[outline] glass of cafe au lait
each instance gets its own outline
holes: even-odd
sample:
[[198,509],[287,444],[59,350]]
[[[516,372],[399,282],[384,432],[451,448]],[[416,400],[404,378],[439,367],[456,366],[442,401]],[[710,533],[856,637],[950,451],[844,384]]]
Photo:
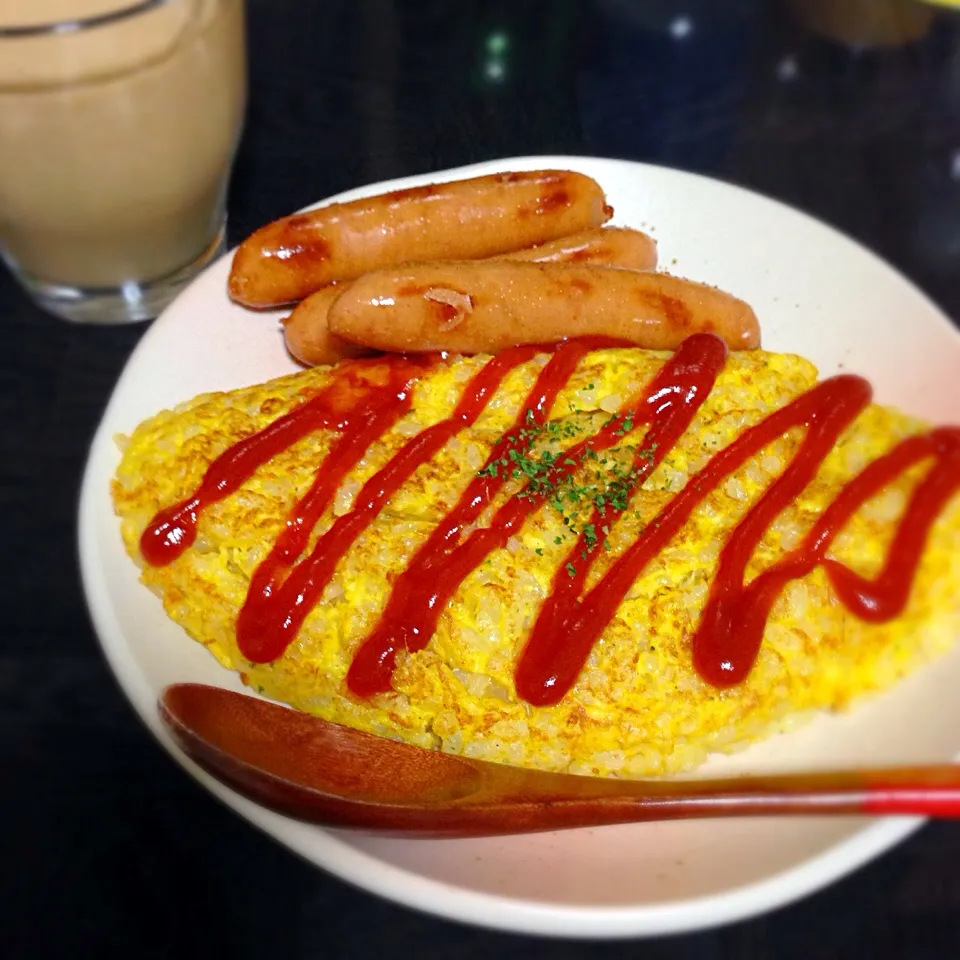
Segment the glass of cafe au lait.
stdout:
[[224,246],[227,184],[243,121],[247,83],[243,0],[1,0],[0,5],[0,254],[18,281],[43,309],[72,321],[118,323],[154,318],[195,275],[222,252]]

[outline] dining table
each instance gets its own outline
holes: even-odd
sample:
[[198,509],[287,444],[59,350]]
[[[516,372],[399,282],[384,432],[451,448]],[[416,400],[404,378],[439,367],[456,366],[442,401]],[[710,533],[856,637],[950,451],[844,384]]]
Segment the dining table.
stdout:
[[[494,159],[535,155],[617,157],[694,172],[764,194],[818,218],[876,252],[960,323],[960,10],[884,0],[902,29],[879,33],[856,19],[872,4],[852,3],[842,28],[815,15],[824,4],[762,0],[247,0],[249,80],[247,111],[228,196],[230,245],[272,219],[352,187]],[[121,326],[74,325],[46,314],[0,269],[0,520],[4,558],[0,644],[0,863],[0,954],[9,958],[84,957],[377,958],[688,958],[692,960],[841,960],[849,958],[941,960],[960,954],[960,823],[932,821],[867,866],[795,903],[724,926],[645,940],[586,940],[509,933],[456,922],[388,902],[308,864],[231,812],[178,767],[143,727],[110,673],[89,620],[79,573],[76,529],[79,488],[89,445],[118,377],[150,323]]]

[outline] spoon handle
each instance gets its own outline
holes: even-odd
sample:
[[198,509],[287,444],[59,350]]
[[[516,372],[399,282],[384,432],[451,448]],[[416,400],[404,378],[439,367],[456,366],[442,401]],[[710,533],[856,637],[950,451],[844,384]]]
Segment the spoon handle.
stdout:
[[721,779],[669,779],[632,781],[539,772],[430,751],[367,734],[256,698],[198,684],[177,684],[164,690],[158,707],[165,727],[182,749],[205,770],[251,800],[294,817],[326,826],[359,828],[405,836],[440,837],[490,836],[633,822],[696,818],[797,815],[916,815],[943,818],[960,817],[960,764],[732,777]]
[[[800,814],[915,815],[942,818],[960,818],[960,766],[946,765],[749,776],[710,780],[677,780],[637,784],[635,797],[642,805],[653,807],[662,818]],[[651,794],[646,788],[648,784],[655,792]]]
[[485,835],[680,819],[798,815],[910,815],[943,818],[960,818],[960,766],[936,765],[910,768],[852,770],[695,780],[651,780],[629,781],[576,777],[583,785],[573,785],[562,794],[549,788],[541,795],[534,792],[517,801],[494,795],[470,809],[451,809],[434,818],[410,822],[405,832],[450,836]]

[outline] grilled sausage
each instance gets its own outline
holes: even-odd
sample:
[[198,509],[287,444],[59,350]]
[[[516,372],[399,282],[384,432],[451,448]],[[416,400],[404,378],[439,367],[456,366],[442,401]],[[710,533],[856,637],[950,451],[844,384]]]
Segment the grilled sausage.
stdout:
[[603,265],[636,270],[654,270],[657,264],[657,246],[652,237],[638,230],[629,228],[608,226],[591,229],[532,247],[508,253],[492,259],[502,259],[531,261],[541,263],[571,263]]
[[344,203],[336,203],[275,221],[254,232],[236,250],[228,283],[229,295],[237,302],[254,307],[268,307],[299,300],[331,282],[352,279],[370,271],[412,261],[489,257],[552,240],[604,223],[613,214],[599,185],[589,177],[570,171],[549,170],[497,174],[407,189]]
[[674,349],[690,334],[704,331],[717,333],[732,349],[753,349],[760,345],[759,321],[747,303],[712,287],[660,273],[647,273],[592,266],[526,263],[500,260],[482,263],[470,262],[416,264],[400,269],[370,273],[352,283],[329,307],[329,327],[331,334],[373,349],[398,352],[446,350],[463,353],[492,353],[516,344],[553,342],[582,335],[605,335],[649,349]]
[[[552,263],[561,262],[604,265],[637,270],[652,270],[656,267],[657,251],[655,240],[640,231],[624,228],[603,227],[586,231],[533,247],[502,255],[504,259]],[[344,285],[331,285],[315,292],[302,301],[283,322],[286,347],[292,356],[306,365],[333,364],[344,358],[362,355],[367,349],[332,335],[328,329],[328,312],[332,303],[343,291]]]

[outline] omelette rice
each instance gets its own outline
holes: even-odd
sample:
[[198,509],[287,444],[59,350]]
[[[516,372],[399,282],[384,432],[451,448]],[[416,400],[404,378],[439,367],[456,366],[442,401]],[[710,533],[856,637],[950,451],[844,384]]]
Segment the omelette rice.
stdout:
[[[399,651],[390,691],[359,698],[345,684],[352,661],[380,619],[397,578],[484,465],[496,441],[521,417],[528,389],[549,358],[541,353],[510,370],[478,417],[410,476],[350,545],[292,642],[278,658],[255,664],[238,648],[236,622],[255,573],[339,436],[332,429],[315,430],[263,463],[238,489],[200,514],[195,544],[165,566],[144,563],[139,540],[156,513],[192,494],[217,456],[291,411],[330,382],[337,370],[321,367],[227,393],[205,395],[148,420],[122,441],[123,455],[112,489],[125,545],[171,618],[257,691],[332,721],[432,748],[487,760],[576,773],[640,776],[689,770],[713,752],[738,750],[819,710],[842,709],[859,696],[884,689],[952,644],[960,631],[960,497],[953,496],[931,530],[906,607],[897,618],[881,624],[860,619],[845,609],[822,566],[788,584],[772,606],[757,659],[743,682],[723,689],[705,682],[694,668],[690,647],[725,543],[748,511],[787,467],[805,435],[800,427],[787,430],[706,494],[685,523],[634,580],[568,693],[553,705],[533,706],[517,694],[514,669],[584,516],[576,503],[539,505],[518,531],[467,574],[440,615],[430,642],[420,652]],[[731,354],[693,420],[600,538],[585,587],[594,586],[712,457],[745,431],[815,386],[814,366],[797,356],[756,351]],[[926,430],[925,423],[871,404],[845,429],[812,480],[766,529],[746,569],[748,581],[797,547],[849,479],[904,438]],[[531,450],[554,457],[600,428],[662,369],[670,354],[621,348],[593,350],[582,359],[549,411],[549,428],[531,437]],[[354,507],[357,493],[412,438],[451,415],[468,383],[491,358],[477,355],[446,360],[426,370],[413,386],[410,408],[365,449],[311,534],[310,547]],[[828,554],[863,576],[874,576],[882,566],[908,498],[928,467],[917,463],[865,503],[844,526]],[[619,446],[588,464],[591,484],[617,485],[624,454]],[[481,529],[500,506],[523,492],[530,477],[511,475],[475,523]],[[622,448],[643,446],[647,425],[625,423]]]

